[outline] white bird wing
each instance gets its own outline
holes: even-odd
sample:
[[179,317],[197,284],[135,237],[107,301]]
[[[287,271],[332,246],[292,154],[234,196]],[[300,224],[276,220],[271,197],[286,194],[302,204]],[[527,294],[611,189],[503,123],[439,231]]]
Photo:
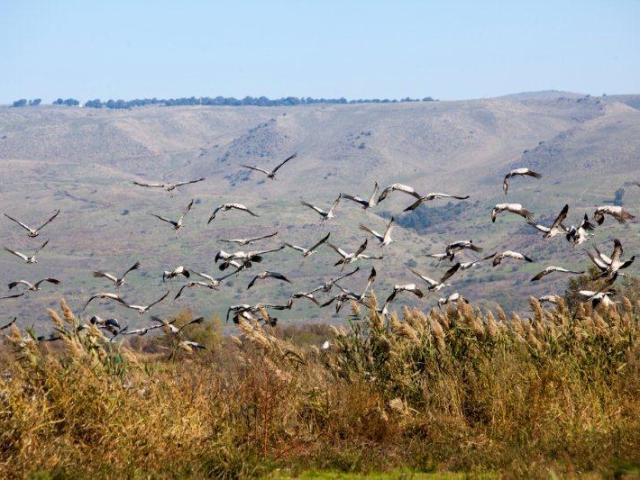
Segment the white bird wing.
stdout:
[[557,228],[566,218],[568,214],[569,208],[568,204],[566,204],[561,211],[554,221],[551,227],[551,229]]
[[189,213],[192,208],[194,204],[194,200],[192,199],[183,212],[180,218],[181,220]]
[[503,190],[506,196],[507,192],[508,194],[509,185],[509,181],[508,181],[511,176],[511,173],[506,174],[503,181]]
[[376,231],[362,224],[360,224],[359,228],[364,231],[367,232],[372,235],[380,241],[384,241],[384,235],[383,235]]
[[534,222],[528,222],[531,226],[544,233],[549,233],[551,230],[552,229],[543,225],[537,224]]
[[33,285],[37,288],[43,283],[46,282],[51,283],[57,285],[61,283],[61,281],[57,279],[49,277],[50,278],[45,278],[38,281]]
[[189,288],[202,285],[204,287],[203,282],[189,282],[181,287],[178,291],[174,298],[174,300],[176,300],[181,297],[182,294],[186,288]]
[[147,306],[147,310],[158,304],[164,300],[169,294],[171,292],[167,291],[164,295],[157,300],[153,302]]
[[96,299],[108,299],[113,300],[123,305],[128,306],[126,302],[117,294],[108,292],[106,293],[100,293],[96,294],[89,298],[89,300],[84,304],[83,312],[91,302]]
[[98,271],[94,271],[92,275],[96,278],[106,278],[110,280],[115,283],[116,283],[118,279],[115,275],[105,272]]
[[297,157],[297,153],[294,153],[279,164],[272,170],[273,175],[274,174],[283,166],[288,162],[293,159]]
[[373,266],[368,277],[367,283],[363,291],[359,297],[360,300],[363,300],[365,298],[366,294],[371,287],[375,281],[377,276],[377,272]]
[[328,233],[323,237],[311,247],[307,250],[310,252],[314,251],[320,246],[326,242],[327,242],[330,236],[330,233]]
[[420,278],[432,287],[434,287],[440,284],[441,283],[437,281],[420,273],[412,268],[408,269],[414,274]]
[[123,279],[132,271],[137,270],[141,265],[141,263],[140,262],[136,262],[135,264],[130,267],[123,273],[122,278]]
[[597,247],[598,246],[594,246],[594,250],[596,251],[597,255],[602,261],[608,265],[611,265],[612,261],[611,257],[601,252]]
[[535,281],[540,279],[545,276],[554,272],[566,273],[577,274],[581,274],[585,272],[581,271],[575,271],[566,269],[562,267],[556,266],[548,266],[547,268],[534,277],[531,281]]
[[541,279],[545,276],[553,272],[555,270],[550,270],[551,267],[547,267],[542,271],[535,275],[531,280],[533,283],[533,281],[537,281]]
[[8,287],[9,289],[10,290],[18,285],[24,285],[29,289],[31,289],[35,286],[29,282],[25,280],[20,280],[13,282],[9,283]]
[[514,259],[528,261],[530,261],[529,257],[519,252],[512,251],[503,252],[505,253],[505,255],[509,256]]
[[379,255],[359,254],[357,257],[357,258],[367,260],[381,260],[385,257],[383,255]]
[[388,195],[392,190],[392,186],[388,186],[384,188],[380,194],[377,201],[378,203],[383,201]]
[[532,221],[533,217],[533,214],[528,210],[521,205],[517,204],[517,207],[511,205],[506,209],[513,213],[517,214],[527,219]]
[[250,257],[251,256],[258,255],[264,255],[264,254],[276,252],[281,250],[284,249],[284,245],[280,245],[280,246],[270,249],[258,251],[253,251],[249,252]]
[[176,188],[182,186],[196,183],[201,182],[205,180],[205,177],[203,177],[196,179],[187,181],[179,182],[178,182],[174,184],[174,188]]
[[469,198],[469,195],[461,196],[463,195],[456,195],[438,192],[427,193],[425,200],[430,200],[448,198],[452,198],[460,200],[465,200]]
[[221,205],[220,205],[214,209],[208,220],[208,224],[209,223],[216,217],[217,213],[225,207],[225,205],[223,204]]
[[175,221],[159,215],[155,214],[152,213],[151,215],[162,221],[170,224],[174,226],[178,225],[177,224]]
[[30,232],[32,231],[31,227],[30,227],[24,223],[12,217],[5,213],[5,217],[21,226],[21,227]]
[[375,182],[373,191],[369,198],[368,203],[370,207],[376,206],[377,202],[379,189],[379,185],[378,182]]
[[339,247],[336,246],[331,243],[327,243],[327,245],[331,248],[342,257],[345,258],[346,258],[350,255],[348,253]]
[[1,295],[0,300],[8,299],[17,298],[21,297],[25,295],[24,292],[23,293],[7,295],[6,296],[2,296]]
[[285,242],[284,245],[295,250],[300,252],[304,254],[305,253],[308,251],[310,251],[310,248],[309,250],[303,247],[292,244]]
[[339,203],[342,197],[338,196],[331,206],[328,212],[329,215],[331,215]]
[[378,202],[380,202],[386,198],[392,192],[399,191],[418,199],[422,196],[413,188],[408,185],[404,185],[401,183],[395,183],[390,185],[384,189],[378,198]]
[[46,240],[42,245],[35,250],[34,255],[34,256],[38,254],[41,251],[48,245],[49,241],[50,240]]
[[256,166],[252,166],[243,164],[242,167],[253,170],[258,171],[267,175],[270,175],[271,173],[271,172],[267,170]]
[[593,263],[602,271],[607,270],[610,264],[601,259],[600,257],[595,255],[588,251],[587,250],[587,254]]
[[452,276],[460,269],[461,265],[460,263],[457,263],[454,265],[448,270],[445,273],[441,278],[439,283],[442,284]]
[[241,245],[245,245],[251,242],[250,241],[249,239],[240,238],[236,238],[234,239],[222,239],[218,240],[221,242],[228,243],[235,243]]
[[506,175],[509,177],[525,174],[524,173],[529,169],[525,167],[520,167],[518,168],[513,169]]
[[410,186],[398,183],[397,183],[386,188],[388,188],[392,191],[399,191],[404,193],[415,197],[416,198],[420,198],[421,196],[422,195],[418,194],[414,188]]
[[386,226],[385,231],[383,235],[383,241],[388,239],[389,236],[390,238],[391,229],[392,231],[394,221],[396,220],[392,216]]
[[5,324],[1,326],[0,327],[0,331],[4,330],[10,327],[16,322],[17,318],[18,317],[14,317],[12,320]]
[[356,273],[360,270],[360,267],[356,267],[353,271],[345,273],[336,278],[329,281],[328,283],[333,284]]
[[318,213],[322,215],[326,215],[328,213],[316,206],[304,201],[301,201],[301,204],[312,209]]
[[192,269],[191,273],[204,279],[207,280],[208,283],[205,284],[201,282],[194,282],[199,283],[203,286],[207,286],[208,287],[212,285],[215,289],[223,280],[235,274],[237,272],[231,272],[218,278],[214,278],[213,276],[203,273],[194,271]]
[[247,287],[247,290],[251,289],[256,282],[257,281],[260,279],[264,278],[259,275],[255,275],[249,283]]
[[586,290],[581,290],[577,293],[582,296],[585,297],[590,298],[597,294],[598,292]]
[[215,278],[210,275],[193,270],[191,272],[195,275],[205,279],[211,282],[215,283]]
[[249,243],[273,237],[277,235],[278,233],[277,231],[272,233],[256,237],[251,238],[245,240]]
[[357,257],[361,255],[366,249],[368,244],[368,240],[366,238],[365,240],[358,248],[354,254],[355,257]]
[[248,208],[245,205],[237,203],[231,203],[226,205],[228,206],[226,207],[236,209],[242,211],[244,211],[256,217],[260,216],[258,215],[253,212]]
[[20,258],[25,261],[29,260],[28,259],[28,256],[17,251],[5,247],[5,250],[10,253]]
[[368,205],[368,201],[358,196],[344,193],[341,193],[340,196],[347,199],[362,205],[364,206]]
[[621,243],[619,239],[614,239],[614,247],[610,258],[611,262],[612,263],[616,263],[616,264],[620,262],[620,259],[623,253],[623,248]]
[[164,188],[166,185],[163,183],[152,182],[150,183],[145,182],[133,181],[132,183],[138,186],[150,188]]

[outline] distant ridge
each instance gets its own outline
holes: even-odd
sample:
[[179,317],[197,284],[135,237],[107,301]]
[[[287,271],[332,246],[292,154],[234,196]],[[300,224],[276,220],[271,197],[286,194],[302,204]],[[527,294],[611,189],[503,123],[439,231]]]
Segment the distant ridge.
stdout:
[[560,98],[569,98],[574,99],[584,97],[589,95],[580,93],[557,90],[546,90],[542,91],[522,92],[519,93],[509,94],[497,97],[503,99],[510,99],[520,101],[532,100],[545,101],[554,100]]
[[[406,97],[398,99],[382,98],[359,98],[361,99],[299,97],[291,96],[272,99],[264,96],[257,97],[249,96],[242,98],[215,96],[217,97],[196,97],[192,96],[175,98],[139,98],[126,100],[120,99],[111,99],[104,101],[97,99],[88,100],[83,103],[74,98],[58,98],[50,104],[55,106],[78,107],[101,109],[129,109],[137,107],[152,106],[240,106],[283,107],[301,105],[345,105],[368,104],[389,104],[423,102],[437,102],[438,100],[430,96],[419,98]],[[619,102],[640,110],[640,94],[625,94],[594,96],[588,94],[557,90],[537,91],[521,92],[493,97],[487,97],[482,99],[496,99],[509,100],[521,102],[532,101],[578,100],[578,99],[595,98],[610,102]],[[10,105],[3,105],[16,108],[27,107],[36,107],[45,105],[40,98],[28,99],[23,98],[15,101]],[[469,101],[478,99],[459,99],[458,101]]]
[[640,95],[636,94],[624,94],[622,95],[609,95],[605,97],[607,101],[611,101],[623,103],[630,107],[640,111]]

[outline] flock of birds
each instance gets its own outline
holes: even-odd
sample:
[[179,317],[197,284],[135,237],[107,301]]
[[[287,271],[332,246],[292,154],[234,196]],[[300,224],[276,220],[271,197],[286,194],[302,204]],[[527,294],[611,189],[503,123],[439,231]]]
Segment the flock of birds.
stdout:
[[[331,233],[327,233],[309,247],[283,242],[276,247],[251,250],[217,251],[214,260],[222,274],[218,276],[194,270],[181,265],[162,274],[162,280],[185,279],[172,301],[178,300],[187,289],[219,290],[229,278],[262,263],[265,256],[287,248],[306,259],[324,246],[336,253],[335,267],[341,267],[333,276],[314,288],[292,293],[285,304],[258,303],[230,305],[225,318],[237,323],[241,320],[260,321],[273,326],[277,321],[270,311],[290,310],[295,302],[305,300],[321,308],[334,304],[337,313],[347,302],[356,302],[370,308],[370,292],[377,275],[375,267],[371,268],[366,285],[358,292],[343,287],[342,281],[358,272],[359,266],[345,272],[346,267],[364,260],[379,260],[384,256],[368,254],[369,238],[365,239],[354,252],[330,242]],[[470,239],[450,242],[442,252],[427,255],[441,262],[450,262],[444,273],[434,278],[408,267],[421,283],[396,284],[378,311],[382,315],[388,315],[390,306],[400,294],[410,294],[422,299],[426,292],[438,292],[451,286],[450,280],[456,275],[481,263],[491,261],[494,268],[506,261],[533,262],[527,254],[511,250],[497,252],[469,261],[460,261],[460,252],[467,251],[480,253],[484,250]],[[544,239],[562,235],[573,245],[583,244],[593,235],[593,231],[610,217],[622,224],[635,217],[620,206],[605,205],[596,208],[591,219],[586,213],[579,224],[566,226],[569,206],[565,205],[549,226],[535,223],[533,213],[518,203],[498,203],[491,211],[490,218],[494,223],[500,215],[509,214],[520,216],[532,227],[543,233]],[[396,183],[380,190],[376,181],[372,193],[366,198],[341,192],[328,208],[301,201],[301,205],[315,212],[323,223],[335,217],[336,209],[341,201],[353,202],[365,210],[373,208],[395,192],[410,197],[412,203],[403,210],[409,212],[428,202],[440,199],[465,200],[470,196],[435,192],[423,195],[410,186]],[[608,306],[613,305],[614,283],[634,261],[635,256],[623,261],[623,244],[617,238],[609,256],[596,247],[587,254],[598,272],[596,278],[603,279],[603,287],[597,291],[582,290],[578,293],[587,301]],[[177,328],[174,320],[167,320],[151,315],[149,324],[141,328],[130,329],[116,318],[103,318],[95,314],[80,328],[88,328],[90,324],[108,333],[111,341],[121,336],[142,335],[160,329],[176,338],[180,347],[189,352],[205,347],[184,335],[185,326],[202,322],[204,318],[199,317]],[[109,283],[115,291],[96,293],[86,300],[82,312],[95,301],[111,302],[144,315],[169,298],[170,291],[148,303],[137,304],[125,300],[120,292],[129,275],[142,267],[139,261],[120,273],[96,271],[92,275]],[[30,292],[38,292],[46,284],[58,285],[62,282],[55,278],[44,278],[37,281],[17,280],[8,284],[9,293],[0,300],[16,299]],[[395,221],[393,215],[388,221],[384,231],[379,232],[360,223],[359,228],[382,247],[388,247],[393,241],[391,236]],[[255,217],[259,215],[242,203],[223,203],[214,209],[208,219],[208,223],[215,221],[219,215],[233,211]],[[205,181],[205,177],[188,181],[172,183],[150,183],[134,181],[134,185],[143,188],[163,190],[172,193],[179,188]],[[192,199],[177,218],[156,214],[150,214],[176,231],[181,230],[195,203]],[[292,283],[285,274],[270,269],[253,274],[247,289],[265,281]],[[34,228],[6,213],[5,217],[23,229],[31,240],[39,237],[44,229],[61,214],[59,210],[38,227]],[[26,264],[38,264],[38,256],[49,244],[48,239],[31,252],[25,253],[5,247],[5,251]],[[279,232],[269,232],[255,237],[222,239],[223,243],[245,247],[275,238]],[[504,195],[508,194],[511,180],[516,177],[542,178],[540,174],[527,168],[515,168],[505,175],[503,182]],[[535,282],[555,273],[577,275],[586,273],[550,264],[530,280]],[[241,166],[264,175],[274,181],[279,170],[298,155],[292,154],[271,170],[251,165]],[[439,298],[438,306],[467,301],[458,291]],[[560,297],[556,295],[544,295],[539,301],[557,303]],[[37,336],[37,341],[52,341],[60,339],[60,335]],[[14,317],[8,324],[0,326],[0,331],[8,328],[16,321]]]

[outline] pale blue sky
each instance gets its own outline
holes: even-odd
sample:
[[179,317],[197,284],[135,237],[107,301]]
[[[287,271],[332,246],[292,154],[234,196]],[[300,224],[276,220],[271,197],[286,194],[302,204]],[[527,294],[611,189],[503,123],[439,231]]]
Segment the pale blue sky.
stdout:
[[640,93],[640,1],[402,1],[218,1],[54,0],[48,1],[0,0],[0,103],[23,97],[41,97],[46,103],[58,97],[93,98],[113,98],[201,96],[297,96],[361,98],[378,97],[431,96],[442,99],[476,98],[531,90],[560,89],[588,93]]

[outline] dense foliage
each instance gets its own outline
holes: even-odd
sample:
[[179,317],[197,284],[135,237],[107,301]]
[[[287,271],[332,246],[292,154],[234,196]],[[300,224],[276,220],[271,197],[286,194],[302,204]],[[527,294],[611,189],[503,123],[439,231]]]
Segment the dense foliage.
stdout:
[[[258,97],[247,96],[241,99],[218,96],[216,97],[187,97],[163,99],[153,98],[148,98],[125,100],[120,99],[116,100],[111,99],[104,101],[97,99],[87,100],[83,107],[92,108],[125,109],[152,105],[167,106],[192,106],[196,105],[213,106],[286,106],[322,104],[349,104],[372,103],[388,103],[430,101],[435,101],[430,97],[425,97],[421,100],[408,97],[399,100],[395,99],[357,99],[349,100],[342,98],[285,97],[276,99],[270,99],[264,96]],[[67,99],[58,98],[51,104],[55,105],[76,106],[81,103],[72,97]],[[28,105],[39,105],[42,100],[36,99],[28,102],[25,98],[13,102],[13,107],[20,107]]]
[[63,98],[58,98],[51,104],[56,105],[73,106],[77,106],[81,103],[79,101],[73,98],[61,99]]
[[29,100],[25,99],[21,99],[17,100],[12,103],[12,107],[37,106],[41,104],[41,99],[39,98]]
[[[128,346],[110,342],[96,328],[78,329],[80,322],[63,302],[62,315],[49,311],[61,341],[43,345],[15,327],[7,337],[0,378],[0,477],[75,478],[233,478],[263,475],[282,467],[294,472],[314,468],[354,471],[386,470],[401,467],[419,471],[507,472],[511,477],[562,478],[586,473],[618,477],[640,465],[640,305],[625,298],[614,309],[593,311],[590,304],[578,304],[573,312],[563,303],[548,311],[532,298],[530,318],[481,311],[465,303],[445,311],[405,310],[401,319],[394,314],[387,319],[354,309],[347,328],[320,327],[283,330],[241,321],[237,337],[222,337],[213,324],[193,326],[186,334],[209,345],[202,355],[177,351],[177,340],[168,334],[154,339],[139,337]],[[317,347],[327,337],[331,348],[322,350]]]
[[[344,98],[335,98],[285,97],[277,99],[270,99],[264,96],[258,97],[247,96],[241,99],[219,96],[217,97],[188,97],[164,99],[150,98],[127,100],[109,100],[104,102],[99,99],[90,100],[84,104],[85,107],[98,108],[123,109],[152,105],[169,106],[191,106],[195,105],[216,106],[287,106],[321,104],[345,104],[368,103],[382,103],[415,102],[420,100],[407,97],[401,100],[379,99],[362,99],[348,100]],[[432,97],[426,97],[421,101],[433,101]]]

